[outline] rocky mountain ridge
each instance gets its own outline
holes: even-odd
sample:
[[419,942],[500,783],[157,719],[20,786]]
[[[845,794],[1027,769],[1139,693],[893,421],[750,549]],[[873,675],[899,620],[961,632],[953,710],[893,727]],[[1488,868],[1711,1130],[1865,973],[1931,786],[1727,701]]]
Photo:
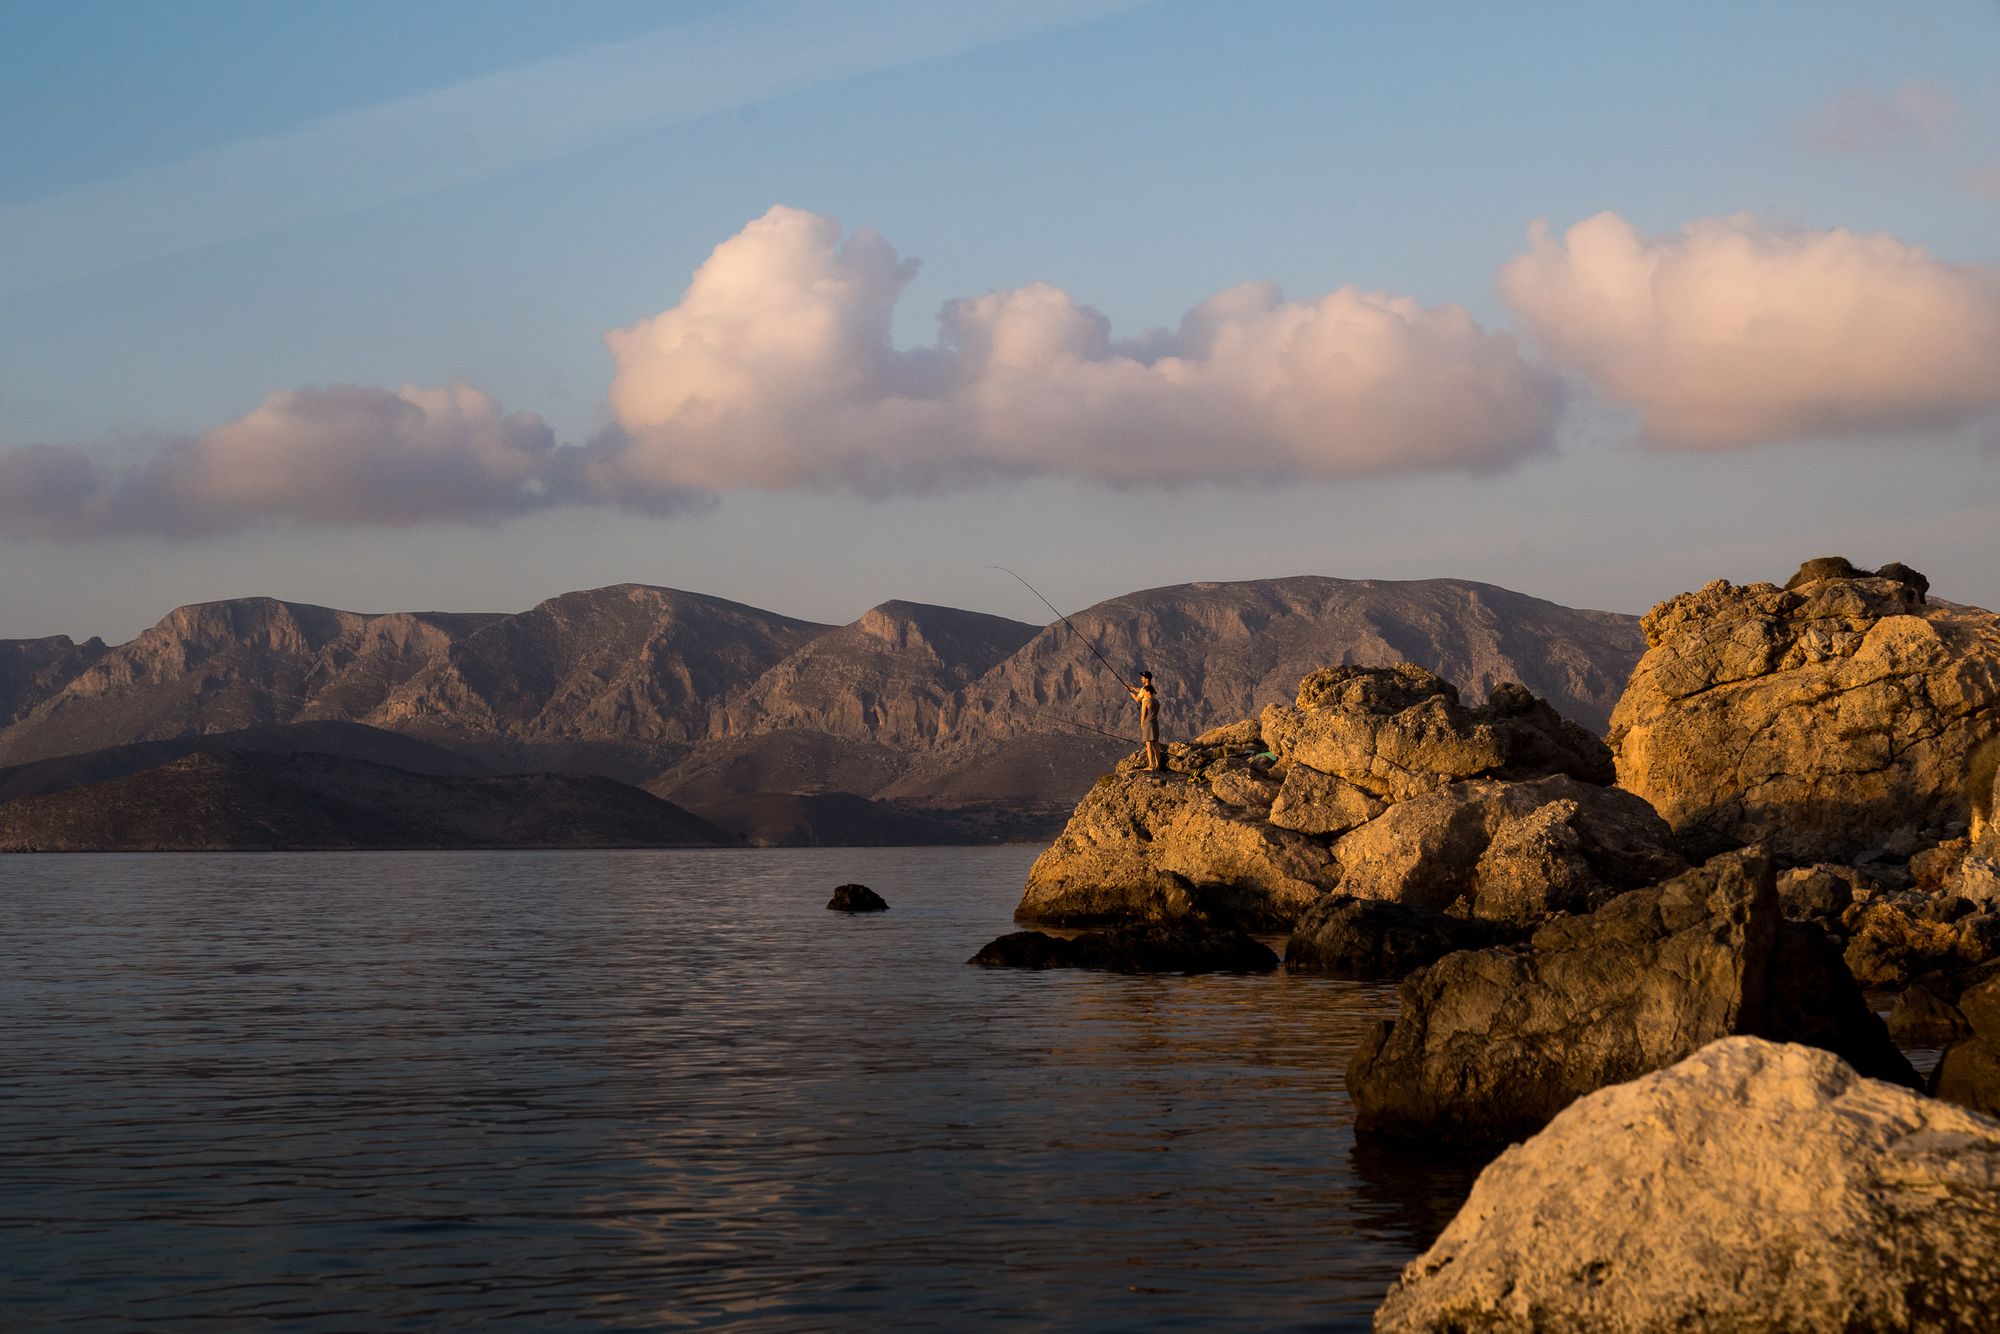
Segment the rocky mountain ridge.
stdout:
[[[179,608],[130,642],[0,641],[0,764],[14,765],[135,743],[302,722],[354,722],[442,745],[496,771],[612,776],[687,805],[760,793],[850,793],[918,806],[1067,806],[1124,748],[1131,706],[1120,686],[1069,629],[902,601],[885,602],[844,627],[818,624],[695,593],[631,584],[559,595],[520,613],[351,612],[256,597]],[[1304,670],[1334,662],[1430,664],[1477,701],[1498,681],[1519,679],[1589,727],[1601,728],[1643,643],[1636,617],[1569,608],[1457,579],[1402,582],[1303,577],[1182,585],[1127,594],[1071,614],[1071,622],[1128,676],[1142,662],[1160,675],[1167,731],[1186,736],[1286,697]]]

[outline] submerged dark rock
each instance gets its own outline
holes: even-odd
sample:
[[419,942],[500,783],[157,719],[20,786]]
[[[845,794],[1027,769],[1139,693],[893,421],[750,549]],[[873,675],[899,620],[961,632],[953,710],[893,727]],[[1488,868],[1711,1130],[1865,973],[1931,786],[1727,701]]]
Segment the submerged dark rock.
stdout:
[[1002,936],[985,946],[967,962],[983,967],[1043,970],[1065,968],[1131,973],[1273,972],[1280,964],[1276,954],[1255,939],[1239,931],[1214,929],[1190,923],[1150,923],[1090,932],[1067,938],[1036,931],[1021,931]]
[[877,893],[867,886],[856,883],[848,883],[836,887],[830,900],[826,906],[830,910],[852,913],[876,912],[885,911],[890,907]]
[[1747,1034],[1831,1049],[1868,1075],[1914,1087],[1920,1082],[1846,972],[1834,943],[1819,927],[1782,920],[1770,861],[1755,852],[1726,855],[1653,888],[1627,892],[1589,916],[1559,919],[1539,929],[1528,945],[1454,953],[1403,983],[1399,1016],[1362,1040],[1345,1072],[1358,1130],[1494,1143],[1532,1134],[1577,1097],[1677,1062],[1716,1037]]
[[1287,972],[1320,974],[1355,980],[1396,979],[1459,950],[1493,944],[1496,932],[1484,925],[1392,902],[1335,895],[1321,901],[1303,919],[1287,943],[1284,961]]

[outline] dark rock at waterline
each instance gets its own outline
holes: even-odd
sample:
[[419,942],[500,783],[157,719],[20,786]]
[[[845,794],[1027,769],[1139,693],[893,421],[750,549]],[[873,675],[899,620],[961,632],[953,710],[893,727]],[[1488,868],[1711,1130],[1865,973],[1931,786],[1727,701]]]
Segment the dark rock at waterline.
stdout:
[[1287,943],[1284,959],[1287,972],[1320,974],[1354,980],[1396,979],[1458,950],[1494,944],[1495,932],[1485,925],[1393,902],[1333,894],[1310,909]]
[[1363,1037],[1345,1072],[1360,1131],[1497,1143],[1534,1133],[1578,1096],[1674,1064],[1716,1037],[1745,1034],[1831,1049],[1868,1075],[1916,1088],[1919,1082],[1843,966],[1835,943],[1819,927],[1782,920],[1771,861],[1754,851],[1720,856],[1661,885],[1621,895],[1591,915],[1556,920],[1536,931],[1530,944],[1452,954],[1404,981],[1398,1018]]
[[1931,1092],[1938,1097],[1992,1116],[2000,1116],[2000,976],[1975,984],[1959,996],[1956,1011],[1968,1022],[1972,1035],[1954,1044],[1945,1052],[1933,1076]]
[[1090,932],[1067,938],[1036,931],[1012,932],[987,944],[967,962],[983,967],[1034,969],[1084,969],[1137,974],[1147,973],[1270,972],[1279,967],[1278,955],[1249,935],[1233,930],[1213,930],[1197,924],[1148,923]]
[[876,892],[864,885],[850,882],[836,887],[826,907],[830,910],[852,913],[876,912],[885,911],[890,907]]
[[1972,1032],[1963,1014],[1953,1005],[1928,987],[1912,986],[1898,997],[1887,1021],[1888,1030],[1893,1040],[1903,1048],[1945,1048]]

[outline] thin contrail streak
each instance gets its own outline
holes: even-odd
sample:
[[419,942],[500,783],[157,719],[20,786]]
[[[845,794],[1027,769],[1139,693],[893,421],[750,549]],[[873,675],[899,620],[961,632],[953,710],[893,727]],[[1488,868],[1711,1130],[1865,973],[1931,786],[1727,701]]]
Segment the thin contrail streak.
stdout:
[[239,140],[92,184],[0,207],[0,296],[61,284],[173,253],[489,178],[575,151],[625,129],[691,120],[810,86],[904,66],[1088,21],[1130,8],[1146,0],[1013,0],[951,5],[930,0],[760,0],[713,16],[620,42],[593,45],[412,96],[337,113],[278,133]]

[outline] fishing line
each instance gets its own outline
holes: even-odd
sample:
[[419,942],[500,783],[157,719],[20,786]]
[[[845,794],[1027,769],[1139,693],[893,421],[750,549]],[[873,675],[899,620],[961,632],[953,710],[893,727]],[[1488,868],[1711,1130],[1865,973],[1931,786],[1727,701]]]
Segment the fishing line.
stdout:
[[1029,714],[1084,729],[1129,745],[1139,745],[1134,739],[1057,714],[1046,711],[1033,709],[1023,709]]
[[987,567],[1010,575],[1025,587],[1067,626],[1074,635],[1085,644],[1098,659],[1129,692],[1133,688],[1101,652],[1092,641],[1082,635],[1066,615],[1051,603],[1020,575],[1009,569],[995,565],[988,565]]

